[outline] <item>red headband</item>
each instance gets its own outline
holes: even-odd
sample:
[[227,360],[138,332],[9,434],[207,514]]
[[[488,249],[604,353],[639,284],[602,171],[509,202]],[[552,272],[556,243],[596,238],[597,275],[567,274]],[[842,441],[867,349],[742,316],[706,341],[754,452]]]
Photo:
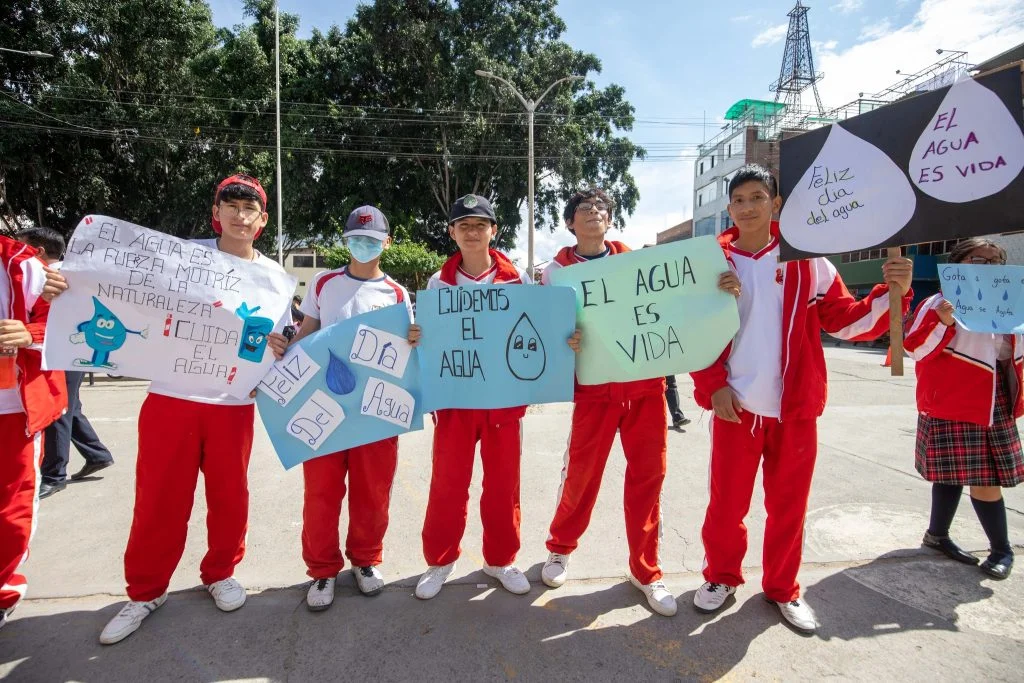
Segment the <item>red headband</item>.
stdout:
[[[254,177],[242,174],[236,174],[226,178],[219,183],[216,189],[215,194],[214,203],[216,203],[223,189],[230,185],[236,184],[245,186],[254,189],[260,197],[265,211],[267,204],[267,196],[264,189],[258,180]],[[214,232],[219,235],[222,231],[222,227],[219,220],[212,216],[211,222]],[[258,238],[262,232],[262,228],[254,234],[254,239]]]

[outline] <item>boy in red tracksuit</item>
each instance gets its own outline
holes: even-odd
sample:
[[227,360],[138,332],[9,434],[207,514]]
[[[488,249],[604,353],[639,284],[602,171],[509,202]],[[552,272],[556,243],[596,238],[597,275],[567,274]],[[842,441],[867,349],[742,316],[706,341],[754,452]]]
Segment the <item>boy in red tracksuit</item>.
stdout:
[[[568,560],[588,526],[615,435],[619,432],[627,464],[624,495],[625,524],[630,553],[630,581],[645,594],[652,609],[661,615],[672,616],[676,611],[675,597],[664,586],[658,555],[661,527],[660,495],[666,472],[667,418],[664,378],[586,386],[576,383],[571,431],[563,468],[558,505],[551,523],[547,545],[550,554],[542,570],[542,580],[550,587],[559,587],[566,581]],[[629,251],[625,244],[604,239],[611,222],[612,199],[599,188],[575,193],[564,209],[564,221],[577,240],[576,246],[563,248],[544,270],[542,282],[547,285],[552,272],[559,268]],[[576,348],[582,341],[577,337],[569,343]]]
[[[253,439],[254,398],[239,399],[213,390],[183,390],[177,385],[153,381],[140,411],[134,514],[124,560],[129,602],[110,620],[99,636],[101,644],[116,644],[136,631],[144,619],[166,601],[168,584],[184,550],[197,479],[202,471],[206,489],[208,550],[200,565],[200,578],[220,611],[237,611],[246,601],[246,590],[231,574],[244,555],[248,516],[248,491],[247,472]],[[215,190],[211,223],[217,237],[194,242],[273,269],[282,270],[279,265],[256,250],[253,244],[268,222],[266,193],[256,178],[239,174],[223,179]],[[288,344],[281,334],[268,334],[268,348],[279,358]],[[57,287],[67,288],[63,276],[50,270],[46,278]]]
[[29,542],[35,528],[35,510],[39,480],[39,467],[43,451],[42,430],[61,416],[68,404],[62,372],[45,372],[41,370],[41,348],[50,304],[40,296],[47,281],[44,267],[34,248],[5,236],[0,236],[0,387],[0,628],[28,589],[26,579],[16,571],[28,556]]
[[[303,463],[304,493],[302,547],[308,575],[313,579],[307,593],[307,607],[312,611],[326,610],[333,603],[336,577],[344,566],[338,525],[348,478],[349,522],[345,552],[352,564],[351,570],[361,593],[368,596],[378,595],[386,584],[378,567],[382,560],[383,541],[388,525],[390,496],[398,458],[398,440],[396,436],[312,459]],[[396,304],[406,305],[411,320],[413,315],[408,291],[380,270],[380,256],[390,244],[389,224],[382,212],[369,205],[352,210],[342,235],[352,257],[347,266],[315,275],[302,302],[303,323],[292,344],[323,328],[364,313]]]
[[[429,566],[418,582],[415,593],[420,600],[434,598],[454,571],[467,519],[468,490],[470,485],[476,445],[479,441],[483,471],[483,487],[480,504],[483,538],[484,572],[500,581],[504,588],[515,594],[526,594],[530,588],[528,580],[513,563],[520,546],[520,494],[521,423],[526,406],[500,409],[442,409],[434,413],[433,463],[428,505],[422,535],[424,556]],[[449,216],[449,233],[459,249],[428,282],[427,289],[457,286],[530,283],[529,276],[489,244],[498,234],[495,214],[487,198],[471,194],[458,199],[451,208]],[[420,329],[414,325],[409,340],[419,340]]]
[[889,321],[888,287],[893,286],[903,293],[904,314],[909,306],[912,263],[906,258],[889,259],[883,266],[885,284],[875,286],[867,298],[857,302],[849,293],[833,265],[825,257],[779,263],[779,229],[772,217],[782,206],[775,180],[763,166],[749,165],[739,169],[729,184],[729,211],[735,225],[718,238],[733,272],[723,274],[719,285],[738,294],[740,330],[715,364],[692,374],[697,404],[714,411],[711,432],[710,497],[702,532],[705,553],[704,584],[694,595],[695,608],[706,613],[718,610],[743,581],[741,566],[748,542],[744,519],[748,511],[758,466],[762,461],[767,517],[763,556],[763,586],[765,597],[777,605],[782,616],[795,628],[808,633],[816,628],[815,614],[801,599],[797,575],[801,561],[804,522],[817,449],[816,422],[826,403],[826,373],[820,330],[846,340],[872,340],[887,332]]

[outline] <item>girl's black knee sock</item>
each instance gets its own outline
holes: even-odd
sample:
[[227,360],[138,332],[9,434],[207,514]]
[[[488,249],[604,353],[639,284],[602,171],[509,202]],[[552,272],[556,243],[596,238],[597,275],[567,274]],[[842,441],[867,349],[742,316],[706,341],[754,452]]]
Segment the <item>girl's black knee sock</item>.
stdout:
[[933,483],[932,490],[932,501],[928,533],[933,536],[943,538],[948,536],[950,526],[956,513],[962,492],[963,486]]
[[1004,501],[1001,497],[998,501],[983,501],[972,498],[972,503],[978,518],[989,540],[990,545],[991,559],[1001,559],[1008,556],[1012,556],[1013,552],[1008,539],[1008,526]]

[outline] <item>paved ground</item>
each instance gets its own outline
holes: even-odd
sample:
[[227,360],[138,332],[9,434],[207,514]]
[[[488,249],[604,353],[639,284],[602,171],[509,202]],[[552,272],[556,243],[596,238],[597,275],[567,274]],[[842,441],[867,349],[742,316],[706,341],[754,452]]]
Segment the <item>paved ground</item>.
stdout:
[[[760,551],[764,514],[759,494],[752,505],[748,580],[729,609],[709,619],[689,607],[701,579],[700,527],[707,499],[708,423],[689,398],[690,382],[679,377],[688,416],[697,419],[685,433],[669,432],[669,475],[664,494],[665,537],[662,552],[667,584],[679,597],[680,613],[670,620],[652,613],[625,577],[627,552],[620,505],[625,463],[616,445],[591,527],[572,559],[570,584],[552,591],[539,582],[547,524],[552,513],[571,406],[559,404],[532,410],[526,419],[522,483],[523,547],[519,561],[534,583],[530,595],[508,595],[481,573],[479,513],[473,508],[455,581],[431,602],[416,601],[411,591],[423,566],[419,541],[429,479],[429,429],[402,438],[383,568],[390,585],[382,596],[370,599],[358,595],[351,577],[344,573],[333,609],[316,615],[304,609],[304,568],[300,557],[301,471],[283,471],[261,432],[252,460],[249,552],[236,574],[251,591],[247,606],[233,614],[220,614],[198,584],[198,564],[205,544],[203,492],[197,493],[188,547],[172,583],[170,600],[128,640],[111,648],[98,645],[98,633],[123,602],[122,558],[131,516],[136,419],[145,384],[109,381],[82,389],[87,413],[119,461],[100,478],[76,484],[41,503],[38,531],[27,568],[30,595],[0,634],[0,676],[19,681],[239,680],[501,680],[506,679],[623,680],[817,680],[829,676],[857,680],[1024,680],[1024,582],[1019,574],[1002,583],[918,547],[927,519],[930,487],[913,471],[914,387],[912,362],[906,379],[890,379],[877,350],[828,347],[831,403],[819,427],[819,459],[808,519],[802,582],[823,626],[815,636],[800,636],[780,623],[775,611],[760,595]],[[981,553],[987,544],[966,497],[952,532],[965,547]],[[1007,492],[1012,540],[1024,540],[1024,489]]]

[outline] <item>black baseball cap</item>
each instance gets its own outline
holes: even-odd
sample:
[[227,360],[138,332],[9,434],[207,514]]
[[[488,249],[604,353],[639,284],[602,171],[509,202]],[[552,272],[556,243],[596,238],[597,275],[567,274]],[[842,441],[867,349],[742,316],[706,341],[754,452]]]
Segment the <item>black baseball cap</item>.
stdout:
[[497,223],[494,211],[489,201],[484,197],[474,194],[470,194],[462,197],[455,201],[450,210],[449,217],[449,225],[462,218],[473,216],[483,217],[488,219],[495,224]]

